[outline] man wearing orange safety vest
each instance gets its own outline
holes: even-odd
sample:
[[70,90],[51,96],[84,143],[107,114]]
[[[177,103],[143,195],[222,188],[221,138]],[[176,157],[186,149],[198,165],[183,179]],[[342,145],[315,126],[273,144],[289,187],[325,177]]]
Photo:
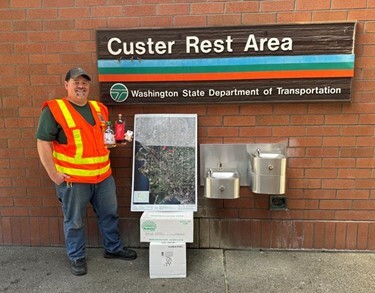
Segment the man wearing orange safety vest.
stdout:
[[67,97],[60,99],[46,101],[43,105],[36,136],[38,153],[41,161],[50,178],[56,185],[57,196],[62,205],[64,216],[64,230],[67,253],[71,263],[71,272],[76,276],[83,275],[87,273],[84,219],[87,205],[91,203],[97,216],[99,228],[103,239],[104,253],[104,258],[116,258],[128,260],[134,260],[137,256],[136,252],[123,246],[119,233],[119,223],[115,182],[111,174],[109,152],[104,144],[102,127],[108,119],[108,110],[103,104],[95,101],[88,100],[91,77],[81,68],[74,68],[69,70],[64,81]]

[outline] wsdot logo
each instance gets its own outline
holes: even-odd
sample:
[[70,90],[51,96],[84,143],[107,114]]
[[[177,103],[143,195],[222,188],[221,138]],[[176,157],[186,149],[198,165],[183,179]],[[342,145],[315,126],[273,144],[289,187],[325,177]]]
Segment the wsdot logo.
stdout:
[[110,89],[110,97],[116,102],[124,102],[128,97],[128,95],[129,93],[127,88],[124,84],[118,83],[115,84],[114,83]]

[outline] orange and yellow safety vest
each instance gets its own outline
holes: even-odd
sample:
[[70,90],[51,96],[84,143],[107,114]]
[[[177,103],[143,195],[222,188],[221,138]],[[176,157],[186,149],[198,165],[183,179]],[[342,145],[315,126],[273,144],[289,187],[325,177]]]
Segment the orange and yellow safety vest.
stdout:
[[84,118],[70,103],[66,98],[47,101],[43,104],[42,108],[48,106],[57,122],[63,129],[67,137],[67,144],[60,144],[56,141],[53,142],[53,158],[57,170],[70,176],[66,181],[84,183],[99,183],[111,175],[111,170],[108,150],[104,144],[102,129],[102,125],[108,120],[108,109],[101,103],[94,101],[88,101],[95,121],[95,125],[90,125]]

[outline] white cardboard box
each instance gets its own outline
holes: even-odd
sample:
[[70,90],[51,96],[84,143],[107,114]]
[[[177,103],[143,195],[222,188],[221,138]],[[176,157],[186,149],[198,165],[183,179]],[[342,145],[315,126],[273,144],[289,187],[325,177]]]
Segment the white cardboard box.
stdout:
[[166,212],[144,211],[140,219],[140,242],[182,242],[193,243],[193,233],[194,221],[193,212]]
[[185,278],[187,273],[186,264],[186,243],[151,242],[149,249],[149,268],[150,278]]

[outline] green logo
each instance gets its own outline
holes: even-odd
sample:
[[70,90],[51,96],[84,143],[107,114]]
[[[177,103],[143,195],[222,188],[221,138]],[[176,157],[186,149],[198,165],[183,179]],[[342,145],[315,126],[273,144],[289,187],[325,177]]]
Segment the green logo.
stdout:
[[129,92],[127,88],[124,84],[118,83],[115,84],[114,83],[110,89],[110,95],[112,99],[116,102],[123,102],[128,98]]
[[142,223],[142,230],[147,231],[152,231],[152,232],[156,230],[157,226],[155,222],[147,220]]

